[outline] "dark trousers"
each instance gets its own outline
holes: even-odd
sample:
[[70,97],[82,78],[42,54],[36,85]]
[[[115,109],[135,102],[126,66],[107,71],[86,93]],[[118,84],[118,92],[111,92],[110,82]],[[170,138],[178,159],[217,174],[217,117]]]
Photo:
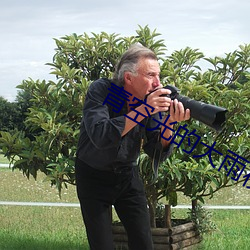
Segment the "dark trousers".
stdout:
[[79,160],[76,161],[76,176],[77,192],[81,207],[82,214],[86,229],[89,243],[91,250],[110,250],[114,249],[112,231],[112,224],[110,212],[111,205],[113,205],[128,234],[128,242],[130,250],[153,250],[148,210],[144,190],[143,184],[139,176],[138,169],[136,166],[131,169],[120,173],[101,171],[91,168]]

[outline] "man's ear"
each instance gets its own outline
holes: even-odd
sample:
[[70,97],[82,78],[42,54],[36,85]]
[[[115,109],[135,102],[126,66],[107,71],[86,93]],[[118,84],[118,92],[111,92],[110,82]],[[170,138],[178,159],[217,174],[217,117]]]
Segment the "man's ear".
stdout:
[[126,84],[131,85],[132,83],[132,76],[131,72],[125,72],[124,75],[124,80]]

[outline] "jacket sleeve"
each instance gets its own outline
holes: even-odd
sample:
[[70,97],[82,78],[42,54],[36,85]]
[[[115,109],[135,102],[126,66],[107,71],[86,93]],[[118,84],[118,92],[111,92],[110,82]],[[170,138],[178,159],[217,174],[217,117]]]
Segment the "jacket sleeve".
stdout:
[[161,126],[154,120],[159,120],[160,122],[159,115],[157,114],[153,115],[155,116],[150,117],[146,123],[145,130],[144,143],[143,148],[145,152],[149,155],[149,157],[153,159],[154,155],[160,155],[160,159],[156,159],[160,162],[166,161],[165,160],[171,155],[173,151],[174,146],[175,145],[170,143],[166,148],[163,148],[161,141],[160,143],[161,137]]
[[110,118],[109,110],[108,106],[103,104],[108,94],[108,88],[109,84],[107,79],[99,79],[91,84],[87,93],[83,110],[83,120],[86,131],[91,141],[95,146],[97,148],[107,148],[119,146],[121,139],[121,135],[124,129],[125,125],[125,116],[118,116],[114,118]]

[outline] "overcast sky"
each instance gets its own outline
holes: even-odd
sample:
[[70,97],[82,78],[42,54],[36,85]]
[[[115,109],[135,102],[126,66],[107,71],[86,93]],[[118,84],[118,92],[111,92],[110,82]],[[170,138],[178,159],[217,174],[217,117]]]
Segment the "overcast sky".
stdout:
[[93,0],[89,1],[79,0],[1,0],[0,5],[0,96],[13,102],[17,93],[16,86],[29,77],[35,80],[49,79],[56,80],[50,74],[50,66],[46,66],[46,62],[52,62],[55,46],[53,38],[57,38],[74,33],[80,34],[93,32],[97,33],[103,31],[110,33],[118,33],[124,36],[130,36],[135,34],[138,24],[142,26],[149,25],[150,29],[155,29],[162,34],[161,38],[165,40],[168,49],[167,54],[186,47],[198,48],[207,56],[222,55],[237,49],[240,44],[250,43],[250,17],[249,13],[250,7],[250,0],[155,0],[151,1],[145,0],[127,0],[123,1],[111,0]]

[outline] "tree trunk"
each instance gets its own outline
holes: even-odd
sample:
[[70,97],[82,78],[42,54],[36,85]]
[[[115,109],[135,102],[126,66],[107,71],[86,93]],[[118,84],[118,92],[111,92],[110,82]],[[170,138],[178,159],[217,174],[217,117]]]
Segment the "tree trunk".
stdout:
[[152,228],[156,228],[156,224],[155,211],[156,204],[154,204],[154,202],[149,199],[148,200],[149,211],[150,219],[150,224]]
[[192,201],[192,212],[195,213],[196,212],[197,204],[197,199],[193,200]]
[[165,224],[166,228],[170,228],[172,227],[171,222],[171,206],[169,205],[165,205]]

